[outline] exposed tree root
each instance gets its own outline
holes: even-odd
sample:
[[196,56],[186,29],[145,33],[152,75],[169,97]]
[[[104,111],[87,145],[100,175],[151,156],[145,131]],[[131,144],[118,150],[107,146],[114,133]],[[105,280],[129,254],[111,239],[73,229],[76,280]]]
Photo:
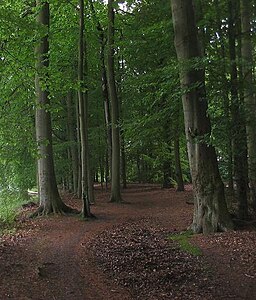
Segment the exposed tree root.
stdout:
[[256,225],[256,220],[247,220],[235,218],[232,219],[235,225],[235,228],[238,229],[242,227],[249,226],[251,226],[255,227]]
[[80,214],[83,219],[86,220],[94,220],[98,218],[93,214],[91,213],[89,214],[84,214],[82,211]]
[[118,199],[117,199],[113,197],[111,197],[109,201],[111,203],[115,203],[119,204],[123,203],[123,202],[122,198]]
[[44,205],[40,205],[38,209],[29,216],[29,218],[34,218],[42,216],[50,215],[51,214],[68,215],[78,214],[81,212],[79,211],[66,205],[62,205],[61,208],[57,207],[45,207]]

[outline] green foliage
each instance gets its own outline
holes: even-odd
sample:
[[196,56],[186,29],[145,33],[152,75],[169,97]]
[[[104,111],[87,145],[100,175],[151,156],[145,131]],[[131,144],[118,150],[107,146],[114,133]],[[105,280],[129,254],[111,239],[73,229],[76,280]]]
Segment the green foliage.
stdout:
[[188,231],[182,232],[178,234],[174,234],[168,237],[170,239],[177,242],[179,245],[181,250],[193,255],[198,256],[202,255],[201,249],[198,247],[190,243],[189,239],[193,236],[193,232],[189,230]]
[[7,190],[2,190],[0,193],[0,233],[3,229],[8,228],[10,228],[14,226],[15,220],[18,214],[18,210],[21,206],[23,204],[27,201],[18,191],[14,190],[10,190],[5,189]]
[[[190,178],[184,131],[182,105],[181,99],[183,91],[179,88],[179,68],[176,56],[171,15],[170,1],[128,0],[130,1],[115,1],[115,46],[116,78],[118,86],[118,95],[122,103],[121,107],[122,121],[120,125],[124,133],[124,141],[127,159],[127,176],[129,181],[140,181],[161,182],[163,175],[163,162],[168,161],[174,170],[174,153],[173,141],[178,135],[180,142],[180,149],[182,169],[186,181]],[[72,109],[74,132],[77,136],[77,125],[75,120],[77,100],[76,93],[81,84],[88,90],[89,102],[89,128],[90,160],[92,169],[97,170],[105,165],[106,153],[106,131],[104,121],[104,108],[101,88],[100,33],[106,42],[107,21],[107,12],[106,1],[92,1],[93,7],[86,0],[86,22],[85,27],[88,63],[88,71],[85,82],[78,82],[77,78],[79,17],[76,1],[54,0],[49,2],[51,14],[50,30],[49,34],[50,44],[49,59],[51,64],[44,71],[44,88],[49,91],[51,103],[47,109],[52,115],[53,138],[56,170],[58,182],[71,177],[70,145],[79,146],[77,140],[69,142],[67,132],[67,111],[66,96],[71,92],[73,96]],[[35,185],[36,176],[35,109],[35,101],[34,78],[36,74],[34,48],[40,37],[45,34],[45,28],[37,25],[35,21],[37,10],[34,6],[34,1],[6,0],[0,2],[0,33],[1,37],[0,50],[0,188],[26,189]],[[230,117],[229,72],[227,22],[227,3],[223,1],[211,1],[207,4],[202,1],[196,1],[197,20],[206,58],[196,58],[183,64],[184,69],[206,69],[206,84],[209,106],[208,110],[212,123],[212,134],[203,139],[217,148],[222,175],[226,180],[229,160],[230,137],[231,133]]]
[[[181,111],[181,92],[179,88],[179,77],[178,68],[174,46],[172,42],[174,38],[172,33],[171,14],[170,3],[165,1],[160,0],[155,2],[147,1],[139,1],[134,7],[132,16],[131,14],[117,16],[117,26],[121,27],[122,34],[119,39],[117,37],[117,44],[120,48],[118,56],[123,57],[125,68],[118,70],[122,79],[122,84],[120,96],[122,100],[123,126],[126,142],[126,151],[129,163],[127,166],[128,172],[128,177],[134,180],[161,182],[163,175],[163,163],[166,159],[173,163],[174,156],[172,143],[176,135],[184,135],[183,124],[183,119]],[[141,164],[141,174],[136,178],[138,164]],[[184,148],[181,148],[181,155],[187,160]]]

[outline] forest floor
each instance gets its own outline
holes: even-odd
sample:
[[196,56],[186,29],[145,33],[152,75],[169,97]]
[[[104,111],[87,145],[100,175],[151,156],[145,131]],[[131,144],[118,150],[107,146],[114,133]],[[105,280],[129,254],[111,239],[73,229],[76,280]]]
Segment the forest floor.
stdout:
[[[96,202],[91,211],[97,216],[97,220],[85,221],[76,216],[52,216],[30,220],[24,218],[32,209],[27,208],[21,211],[17,232],[0,236],[0,299],[32,300],[126,300],[139,299],[143,300],[160,299],[256,299],[256,232],[254,228],[246,228],[226,233],[213,234],[208,236],[196,235],[190,238],[179,233],[187,229],[192,219],[193,205],[186,203],[192,201],[192,194],[190,186],[185,192],[177,192],[173,189],[166,190],[154,185],[130,185],[123,193],[124,204],[109,203],[109,194],[97,187],[96,192]],[[81,202],[70,195],[63,195],[65,203],[78,208]]]

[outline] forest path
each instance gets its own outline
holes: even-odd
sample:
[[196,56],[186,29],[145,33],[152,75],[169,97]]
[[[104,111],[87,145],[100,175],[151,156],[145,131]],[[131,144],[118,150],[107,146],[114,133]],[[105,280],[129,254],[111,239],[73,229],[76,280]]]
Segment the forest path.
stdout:
[[[83,221],[77,216],[51,216],[28,221],[22,225],[25,236],[12,243],[7,240],[7,245],[3,244],[0,250],[0,299],[13,299],[17,300],[38,299],[59,299],[67,300],[104,299],[131,299],[129,293],[118,286],[106,277],[102,271],[96,266],[87,246],[91,239],[104,230],[118,224],[131,220],[138,220],[142,217],[149,216],[161,216],[161,223],[164,215],[170,220],[169,210],[173,205],[173,212],[180,215],[184,205],[184,198],[180,202],[180,212],[177,208],[177,199],[170,197],[170,191],[165,191],[155,186],[139,187],[124,190],[123,197],[126,203],[120,204],[109,203],[109,194],[99,189],[96,192],[96,205],[92,206],[92,212],[98,217],[94,221]],[[178,224],[173,217],[174,230],[184,229],[189,221],[182,218]],[[66,203],[78,208],[80,200],[65,196]],[[189,214],[190,208],[185,213]]]
[[[117,204],[109,203],[109,194],[99,189],[96,190],[96,203],[92,208],[92,212],[98,217],[94,221],[83,221],[77,216],[51,216],[23,222],[21,228],[13,238],[4,237],[0,238],[0,299],[29,300],[127,300],[136,299],[129,289],[123,288],[101,269],[90,248],[95,242],[100,234],[121,227],[124,223],[128,224],[140,222],[142,218],[148,218],[152,224],[166,228],[171,232],[183,231],[191,223],[193,206],[185,204],[192,199],[191,189],[181,193],[176,193],[174,189],[164,190],[159,187],[153,186],[131,186],[123,192],[124,204]],[[237,233],[226,234],[219,234],[208,237],[196,236],[195,242],[200,245],[205,255],[204,259],[215,267],[216,271],[223,283],[223,287],[217,286],[219,299],[253,299],[256,294],[255,281],[255,245],[256,237],[255,232]],[[79,207],[80,201],[69,196],[65,195],[65,201],[74,207]],[[243,287],[235,283],[243,280]],[[195,297],[186,299],[200,299]],[[236,281],[232,285],[232,280]]]

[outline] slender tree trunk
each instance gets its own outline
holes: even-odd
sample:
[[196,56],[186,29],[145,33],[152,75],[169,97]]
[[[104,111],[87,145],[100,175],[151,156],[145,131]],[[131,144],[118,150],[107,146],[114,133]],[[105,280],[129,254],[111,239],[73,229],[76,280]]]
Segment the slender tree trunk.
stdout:
[[73,101],[72,92],[70,91],[67,96],[66,102],[67,104],[67,121],[68,137],[70,144],[71,142],[70,149],[71,162],[72,170],[72,189],[75,194],[77,194],[78,178],[78,153],[76,143],[75,133],[74,122],[73,105]]
[[171,147],[171,143],[172,143],[170,134],[171,128],[170,129],[169,119],[168,122],[164,122],[163,127],[163,140],[167,146],[168,150],[169,153],[166,156],[163,161],[162,167],[163,171],[163,182],[162,187],[165,188],[172,188],[173,186],[172,180],[173,178],[172,162],[170,156],[172,151]]
[[36,0],[36,4],[40,9],[37,18],[37,23],[41,26],[45,26],[47,30],[47,34],[41,38],[40,42],[36,47],[35,51],[36,57],[36,74],[35,78],[36,100],[36,137],[38,148],[38,185],[40,202],[40,206],[38,210],[34,215],[54,213],[62,213],[73,212],[73,210],[65,205],[61,199],[57,187],[54,166],[52,142],[52,134],[51,117],[49,109],[50,101],[48,87],[42,88],[43,84],[44,83],[48,84],[48,78],[43,77],[49,65],[49,48],[48,33],[50,25],[49,24],[50,17],[49,4],[45,1]]
[[253,59],[251,29],[251,14],[253,9],[251,0],[240,0],[241,14],[241,27],[242,45],[241,49],[243,70],[243,76],[244,88],[243,95],[245,103],[246,109],[246,128],[247,136],[248,158],[248,165],[251,201],[252,201],[254,209],[256,209],[256,118],[255,120],[256,112],[256,99],[253,87],[254,84],[253,79]]
[[112,127],[112,156],[111,179],[111,202],[121,202],[122,200],[121,196],[120,179],[120,130],[119,107],[119,103],[118,99],[115,79],[114,60],[114,19],[113,0],[108,0],[108,84],[109,92],[111,103]]
[[92,170],[89,170],[88,177],[88,195],[90,203],[91,204],[95,204],[94,188],[94,182],[92,174]]
[[182,173],[182,171],[180,159],[180,153],[179,138],[177,135],[174,140],[174,147],[175,165],[175,171],[176,175],[177,187],[176,191],[184,191],[184,183]]
[[107,148],[106,153],[106,178],[105,176],[106,190],[108,186],[108,182],[110,178],[109,165],[111,168],[112,164],[112,137],[111,120],[110,103],[108,87],[107,74],[106,66],[105,61],[105,54],[106,42],[107,42],[103,28],[97,17],[94,6],[92,0],[89,0],[90,5],[93,17],[95,20],[96,25],[97,23],[97,29],[99,34],[100,48],[100,52],[101,74],[101,83],[102,93],[104,104],[104,113],[106,129]]
[[247,161],[246,136],[245,127],[245,121],[243,116],[242,107],[243,105],[238,93],[238,76],[237,72],[236,59],[235,18],[235,14],[236,8],[234,0],[229,0],[229,44],[230,66],[230,75],[231,97],[231,106],[232,126],[233,130],[232,134],[233,140],[234,169],[234,173],[236,186],[236,191],[238,202],[238,212],[239,218],[244,219],[248,217],[247,196],[247,169],[246,165]]
[[123,188],[125,189],[127,188],[127,184],[126,167],[126,159],[125,144],[124,131],[121,127],[121,158],[122,180]]
[[175,46],[179,62],[182,63],[186,62],[187,67],[182,66],[180,70],[180,79],[183,92],[182,99],[183,103],[185,126],[190,166],[195,197],[194,214],[193,222],[191,227],[194,232],[201,232],[206,233],[215,232],[219,230],[228,230],[232,228],[232,222],[226,206],[224,191],[224,186],[221,180],[218,168],[216,153],[214,147],[206,142],[211,132],[211,126],[207,110],[207,104],[205,86],[204,70],[196,69],[189,63],[192,59],[201,57],[202,55],[199,45],[198,36],[194,14],[194,8],[191,0],[172,0],[172,11],[175,35]]
[[106,148],[105,157],[105,187],[107,191],[108,189],[108,185],[110,172],[109,169],[110,169],[109,166],[109,154],[108,147]]
[[139,151],[137,151],[136,159],[137,171],[137,178],[139,183],[143,182],[142,181],[141,166],[141,160]]
[[[65,177],[66,184],[65,188],[69,191],[67,192],[73,192],[73,179],[72,168],[72,164],[69,163],[68,166],[68,171]],[[67,158],[68,162],[72,162],[71,152],[69,148],[68,148],[65,154],[66,154],[66,157],[64,157],[65,161]]]
[[77,131],[77,137],[78,145],[77,149],[78,163],[78,173],[77,186],[76,190],[77,192],[77,196],[80,200],[82,197],[82,173],[81,156],[81,146],[80,129],[79,111],[79,100],[77,96],[76,107],[76,113]]
[[80,0],[80,16],[79,39],[79,47],[78,70],[78,79],[80,86],[78,93],[79,113],[80,134],[81,144],[81,153],[82,181],[82,193],[83,205],[82,212],[84,219],[92,216],[90,209],[89,188],[90,180],[89,175],[90,173],[88,151],[89,147],[88,146],[88,93],[86,85],[87,84],[85,76],[86,62],[86,50],[84,32],[84,0]]
[[[121,175],[123,188],[126,189],[127,187],[126,165],[126,160],[125,141],[125,132],[123,124],[123,119],[122,100],[122,81],[124,68],[124,60],[123,55],[119,56],[119,52],[118,55],[118,62],[119,60],[118,68],[118,72],[117,87],[119,103],[120,123],[120,129],[121,157]],[[124,40],[123,39],[123,33],[121,29],[120,41]]]
[[169,160],[165,160],[163,163],[163,182],[162,187],[168,189],[173,187],[172,180],[171,182],[172,176],[172,172],[171,165]]
[[112,166],[112,135],[111,120],[110,105],[109,94],[108,89],[107,74],[105,63],[105,44],[103,32],[101,32],[101,50],[100,54],[101,60],[102,83],[102,92],[104,104],[104,110],[107,138],[108,156],[106,157],[109,161],[108,165]]
[[100,178],[101,188],[103,191],[104,176],[104,166],[103,168],[104,157],[101,157],[100,162]]

